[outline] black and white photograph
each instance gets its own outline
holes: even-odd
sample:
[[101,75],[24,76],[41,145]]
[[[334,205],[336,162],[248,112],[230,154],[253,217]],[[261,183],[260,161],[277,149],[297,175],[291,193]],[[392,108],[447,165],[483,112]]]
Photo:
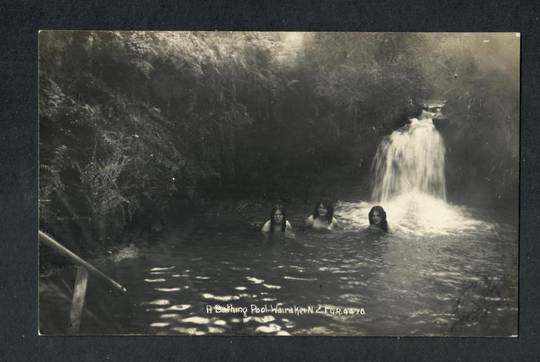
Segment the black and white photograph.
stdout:
[[321,336],[518,337],[518,313],[520,130],[520,32],[465,33],[391,32],[125,31],[41,30],[38,37],[39,197],[39,226],[38,331],[40,335]]

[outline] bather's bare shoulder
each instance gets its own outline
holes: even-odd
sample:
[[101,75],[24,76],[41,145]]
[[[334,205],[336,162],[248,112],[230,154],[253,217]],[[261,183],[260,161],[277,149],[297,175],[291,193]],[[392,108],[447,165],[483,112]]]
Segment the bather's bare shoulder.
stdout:
[[261,232],[270,232],[271,222],[269,219],[268,222],[267,220],[261,229]]

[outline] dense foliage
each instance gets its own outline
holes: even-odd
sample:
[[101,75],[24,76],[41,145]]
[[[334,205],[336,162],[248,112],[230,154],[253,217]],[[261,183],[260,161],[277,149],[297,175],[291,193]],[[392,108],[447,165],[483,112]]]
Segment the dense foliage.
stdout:
[[448,182],[451,196],[467,198],[480,192],[487,200],[517,201],[519,118],[519,40],[512,34],[309,33],[145,32],[77,32],[41,32],[39,55],[40,93],[39,108],[40,130],[40,204],[42,226],[54,231],[66,226],[84,240],[111,238],[135,221],[154,225],[168,214],[183,215],[207,200],[225,195],[246,198],[310,198],[313,187],[329,188],[351,179],[368,187],[370,162],[380,140],[418,111],[414,104],[429,98],[446,99],[447,120],[439,125],[448,147]]

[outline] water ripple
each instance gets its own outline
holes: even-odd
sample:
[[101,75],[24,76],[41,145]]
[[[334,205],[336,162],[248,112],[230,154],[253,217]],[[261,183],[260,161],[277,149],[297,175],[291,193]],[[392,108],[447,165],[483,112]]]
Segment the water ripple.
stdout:
[[174,327],[173,330],[174,331],[182,334],[195,335],[204,335],[207,334],[203,331],[201,331],[196,328],[175,327]]
[[176,311],[182,311],[190,308],[192,306],[188,304],[182,304],[180,305],[173,305],[169,307],[165,308],[158,308],[152,309],[157,312]]
[[281,289],[281,286],[277,285],[265,284],[267,283],[263,284],[263,286],[269,289]]
[[237,296],[233,296],[235,295],[229,296],[217,296],[210,293],[204,293],[203,292],[202,297],[206,299],[211,299],[221,301],[228,301],[241,299]]
[[266,315],[268,316],[259,317],[255,316],[251,316],[243,318],[243,322],[246,323],[252,321],[254,321],[261,324],[264,324],[275,320],[275,317],[270,315]]
[[259,279],[254,277],[246,277],[247,280],[250,281],[255,284],[260,284],[264,282],[264,280],[263,279]]
[[173,287],[175,288],[154,288],[154,290],[162,292],[171,292],[178,291],[181,289],[177,287]]
[[267,326],[260,326],[256,328],[255,332],[266,333],[273,333],[277,332],[281,330],[281,328],[279,325],[275,324],[270,324]]
[[153,272],[158,271],[162,271],[171,270],[175,268],[175,266],[171,266],[167,267],[155,267],[149,270]]
[[282,278],[291,280],[308,281],[315,281],[319,279],[315,278],[309,278],[295,277],[289,276],[285,276]]
[[182,322],[189,323],[197,324],[201,325],[203,324],[207,324],[211,321],[207,318],[196,316],[192,316],[194,317],[190,317],[182,319]]
[[208,327],[209,334],[210,333],[223,333],[225,330],[221,328],[215,327],[209,326],[211,327]]
[[172,314],[163,314],[159,317],[163,319],[172,318],[176,318],[180,316],[181,315],[174,313],[170,313]]
[[166,305],[170,304],[170,301],[166,299],[157,299],[159,300],[155,300],[148,302],[143,302],[142,305]]
[[156,327],[160,328],[169,326],[171,324],[167,322],[155,322],[150,324],[150,327]]

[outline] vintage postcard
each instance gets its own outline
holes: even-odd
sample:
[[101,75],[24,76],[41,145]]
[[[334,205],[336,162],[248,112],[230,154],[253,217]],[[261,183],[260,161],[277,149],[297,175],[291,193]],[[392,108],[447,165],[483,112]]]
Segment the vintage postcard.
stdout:
[[39,334],[48,335],[403,336],[517,336],[518,300],[520,33],[443,33],[43,31],[39,32]]

